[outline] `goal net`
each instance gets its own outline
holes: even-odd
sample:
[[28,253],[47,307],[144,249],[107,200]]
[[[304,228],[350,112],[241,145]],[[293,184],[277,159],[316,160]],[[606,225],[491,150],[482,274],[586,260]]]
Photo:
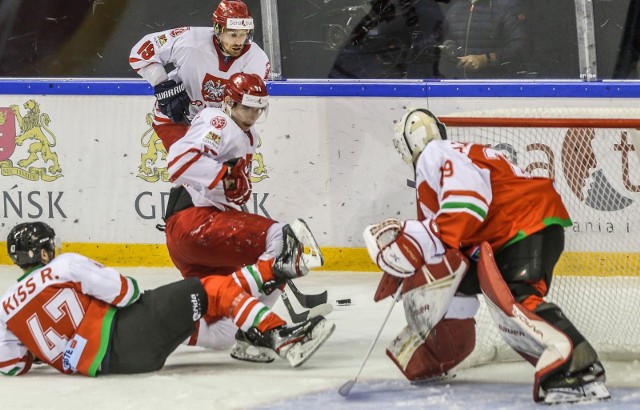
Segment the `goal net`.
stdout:
[[[640,109],[618,109],[600,108],[566,109],[553,108],[536,110],[526,109],[474,112],[440,118],[447,126],[449,140],[487,144],[502,151],[516,164],[533,175],[553,178],[573,220],[573,226],[566,229],[565,251],[555,270],[548,300],[557,303],[567,316],[594,346],[602,358],[613,360],[640,359],[640,322],[637,318],[640,307],[640,177]],[[481,296],[481,308],[477,317],[477,345],[473,355],[463,363],[462,368],[496,361],[515,360],[519,358],[502,340]]]

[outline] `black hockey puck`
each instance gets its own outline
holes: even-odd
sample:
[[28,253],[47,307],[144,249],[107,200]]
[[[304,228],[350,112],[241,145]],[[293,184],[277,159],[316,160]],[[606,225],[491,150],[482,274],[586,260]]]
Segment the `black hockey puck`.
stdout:
[[336,299],[336,304],[339,306],[346,306],[351,305],[351,299],[338,299],[337,301]]

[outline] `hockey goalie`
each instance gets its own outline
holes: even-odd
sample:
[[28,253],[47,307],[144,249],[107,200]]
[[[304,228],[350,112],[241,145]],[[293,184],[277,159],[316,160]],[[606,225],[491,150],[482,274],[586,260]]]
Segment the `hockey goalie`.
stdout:
[[610,398],[605,383],[605,371],[593,347],[556,305],[545,300],[551,283],[553,270],[564,248],[564,228],[571,225],[570,217],[551,179],[531,176],[506,158],[504,154],[488,146],[447,141],[445,125],[427,109],[414,109],[408,111],[396,125],[394,144],[404,161],[414,166],[419,218],[403,221],[392,218],[365,228],[364,237],[371,258],[384,273],[374,298],[377,302],[400,290],[408,323],[387,348],[387,354],[409,380],[418,381],[441,377],[464,360],[475,348],[475,315],[479,306],[477,295],[482,293],[499,330],[508,345],[535,367],[533,400],[551,404]]

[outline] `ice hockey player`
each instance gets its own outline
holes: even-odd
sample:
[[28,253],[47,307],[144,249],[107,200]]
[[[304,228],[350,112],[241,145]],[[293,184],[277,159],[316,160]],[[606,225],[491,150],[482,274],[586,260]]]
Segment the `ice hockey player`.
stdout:
[[[173,142],[185,134],[189,123],[197,113],[206,107],[221,107],[224,95],[224,87],[232,74],[240,72],[257,74],[266,80],[269,76],[271,67],[267,55],[257,44],[253,43],[254,22],[245,3],[239,0],[222,0],[212,15],[213,27],[182,27],[146,35],[132,48],[129,60],[131,67],[154,87],[155,101],[153,127],[167,150]],[[174,69],[167,74],[165,66],[172,64]]]
[[[165,215],[167,248],[172,261],[184,277],[233,276],[234,280],[251,290],[252,295],[258,298],[268,306],[274,306],[285,284],[284,280],[267,282],[261,278],[272,276],[271,271],[278,268],[278,254],[291,264],[291,278],[305,276],[311,268],[322,266],[323,258],[318,245],[307,225],[300,219],[288,225],[241,209],[251,196],[252,188],[250,177],[253,158],[258,140],[258,134],[253,125],[268,107],[269,99],[266,86],[261,77],[255,74],[238,73],[231,76],[224,92],[223,108],[206,107],[194,119],[186,135],[171,146],[168,154],[169,176],[177,186],[171,190]],[[241,343],[244,336],[230,319],[201,322],[189,344],[210,348],[223,349],[233,346],[236,336]],[[244,349],[236,343],[232,350],[232,356],[243,360],[263,361],[258,357],[245,357]]]
[[550,404],[610,398],[605,383],[605,371],[593,347],[555,304],[544,301],[551,283],[553,270],[564,248],[564,228],[572,223],[551,179],[531,176],[506,158],[504,154],[488,146],[448,141],[445,125],[427,109],[412,109],[407,112],[396,126],[394,144],[405,162],[414,166],[419,215],[417,220],[390,219],[365,229],[364,237],[371,257],[385,273],[374,299],[379,300],[401,289],[408,325],[388,347],[387,354],[409,380],[424,380],[441,376],[468,356],[475,346],[474,316],[479,306],[475,294],[483,293],[493,318],[508,345],[535,366],[534,400]]
[[[293,326],[287,326],[284,321],[250,294],[246,283],[240,285],[230,276],[215,276],[182,280],[140,293],[136,281],[81,255],[73,253],[56,254],[54,229],[42,222],[29,222],[17,225],[10,232],[7,239],[8,252],[11,258],[24,272],[17,282],[0,297],[0,374],[15,376],[28,372],[35,360],[45,363],[66,374],[77,373],[88,376],[102,374],[143,373],[161,369],[169,355],[194,331],[196,322],[203,316],[222,316],[231,318],[238,327],[246,331],[255,346],[272,351],[287,359],[294,367],[305,363],[330,335],[334,326],[320,316]],[[292,274],[291,267],[277,257],[275,270],[261,277],[266,281]]]

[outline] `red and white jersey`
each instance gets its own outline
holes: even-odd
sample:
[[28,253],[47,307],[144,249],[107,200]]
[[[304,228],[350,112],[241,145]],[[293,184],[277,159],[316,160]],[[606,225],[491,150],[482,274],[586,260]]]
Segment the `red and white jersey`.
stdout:
[[[152,64],[160,64],[163,71],[165,65],[171,63],[176,68],[168,74],[168,78],[184,84],[186,90],[192,101],[189,120],[205,107],[221,107],[224,95],[224,88],[230,76],[239,72],[256,74],[267,80],[271,67],[266,53],[255,43],[247,44],[239,57],[225,56],[214,37],[214,29],[207,27],[183,27],[145,35],[132,49],[128,60],[135,72]],[[163,124],[171,121],[156,108],[155,124]]]
[[195,206],[206,207],[212,206],[224,211],[230,207],[238,209],[237,205],[230,203],[225,196],[222,180],[229,167],[225,162],[244,158],[247,164],[251,164],[258,140],[258,135],[253,127],[247,132],[243,131],[221,108],[206,108],[195,117],[187,133],[181,138],[171,145],[168,154],[168,170],[171,181],[177,184],[184,185],[191,196]]
[[138,299],[139,293],[136,281],[79,254],[66,253],[54,258],[48,265],[36,269],[22,276],[16,284],[5,292],[0,299],[0,372],[6,375],[19,375],[29,370],[32,359],[31,354],[63,373],[79,373],[90,376],[96,375],[106,352],[109,341],[112,320],[118,307],[124,307]]
[[451,247],[459,249],[471,257],[483,240],[487,241],[495,251],[508,243],[514,242],[538,231],[549,225],[556,224],[567,227],[571,225],[570,217],[551,179],[531,176],[506,158],[504,153],[484,145],[468,144],[439,140],[430,142],[420,156],[416,164],[416,185],[422,220],[435,218],[442,241]]

